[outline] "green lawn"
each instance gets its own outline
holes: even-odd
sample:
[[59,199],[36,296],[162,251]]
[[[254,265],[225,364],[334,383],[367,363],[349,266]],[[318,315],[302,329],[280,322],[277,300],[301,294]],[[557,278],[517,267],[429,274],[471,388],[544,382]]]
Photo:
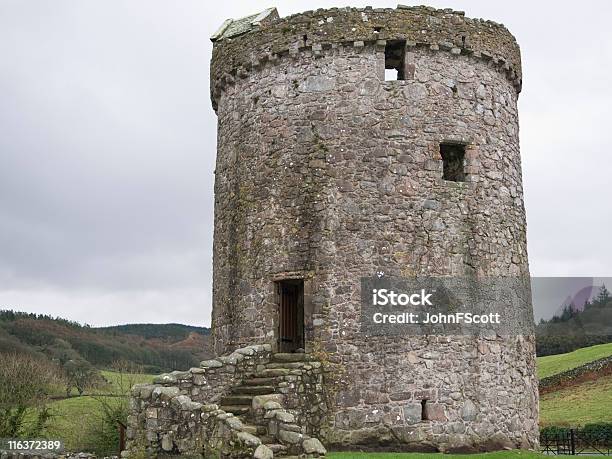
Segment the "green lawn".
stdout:
[[[113,371],[103,370],[100,372],[105,379],[111,383],[111,387],[103,390],[111,390],[115,392],[119,391],[128,393],[132,385],[144,383],[152,383],[153,379],[156,375],[144,374],[121,374]],[[92,390],[88,393],[95,392],[95,390]]]
[[71,451],[79,451],[83,449],[84,443],[84,432],[89,426],[98,421],[100,414],[100,403],[91,396],[81,396],[52,402],[49,406],[53,414],[53,418],[46,430],[46,437],[63,440],[67,449]]
[[540,424],[544,426],[548,425],[575,426],[599,422],[612,422],[612,376],[608,375],[593,381],[589,381],[554,392],[542,395],[540,399]]
[[579,349],[569,353],[541,357],[537,358],[537,363],[538,375],[540,379],[568,370],[592,361],[612,355],[612,343],[608,343]]
[[536,452],[518,451],[504,451],[489,453],[466,455],[443,454],[421,453],[370,453],[342,452],[328,453],[327,457],[331,459],[431,459],[487,459],[522,458],[526,459],[537,458],[542,458],[545,456]]
[[[152,382],[154,375],[140,374],[121,374],[110,371],[100,371],[104,377],[111,384],[105,387],[94,388],[87,390],[83,396],[74,396],[70,398],[53,401],[48,405],[54,415],[46,431],[48,438],[56,438],[64,440],[67,450],[82,450],[84,446],[83,434],[87,428],[99,420],[101,409],[101,401],[113,402],[118,398],[102,395],[107,394],[117,395],[122,393],[126,396],[132,384]],[[73,390],[73,395],[77,391]]]

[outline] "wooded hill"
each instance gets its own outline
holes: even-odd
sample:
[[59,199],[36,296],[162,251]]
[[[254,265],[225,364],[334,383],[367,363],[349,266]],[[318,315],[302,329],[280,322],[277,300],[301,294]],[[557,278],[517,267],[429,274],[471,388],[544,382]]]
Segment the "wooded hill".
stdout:
[[582,305],[570,304],[564,307],[562,311],[547,321],[541,320],[536,328],[537,356],[543,356],[566,353],[585,347],[612,342],[612,296],[605,286],[602,286],[595,298]]
[[62,365],[69,360],[84,360],[99,368],[106,368],[117,361],[125,361],[142,366],[146,373],[158,373],[197,366],[200,361],[210,357],[210,329],[203,327],[197,327],[178,324],[133,324],[99,328],[92,327],[64,319],[29,313],[16,312],[11,310],[0,310],[0,353],[14,352],[42,356],[57,361]]

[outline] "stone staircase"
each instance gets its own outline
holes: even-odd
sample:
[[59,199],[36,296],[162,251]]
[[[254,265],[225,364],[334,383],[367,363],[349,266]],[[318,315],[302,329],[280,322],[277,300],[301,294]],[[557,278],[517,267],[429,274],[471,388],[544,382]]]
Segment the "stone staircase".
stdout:
[[232,389],[231,394],[223,398],[220,403],[220,409],[238,416],[244,415],[249,413],[254,397],[261,395],[270,395],[276,393],[276,389],[279,377],[290,374],[292,370],[299,367],[312,360],[309,354],[278,353],[273,355],[272,361],[264,366],[266,368],[260,371],[252,377],[242,381],[242,384]]
[[[253,401],[257,396],[261,402],[279,400],[283,397],[277,390],[281,378],[290,374],[295,370],[313,361],[309,354],[299,353],[277,353],[272,355],[270,363],[265,364],[263,368],[258,370],[253,376],[243,380],[241,384],[231,389],[231,393],[220,400],[219,408],[224,411],[233,414],[243,423],[245,430],[261,439],[262,443],[272,450],[274,457],[283,456],[288,459],[299,456],[288,456],[288,447],[279,443],[277,439],[268,432],[267,422],[261,417],[255,416],[254,408],[258,404]],[[286,420],[291,422],[291,418]]]
[[323,392],[324,379],[323,363],[306,354],[273,354],[271,344],[253,344],[236,349],[230,353],[207,360],[186,371],[175,371],[159,375],[149,384],[139,384],[132,387],[126,449],[121,456],[139,458],[143,450],[152,457],[173,456],[194,457],[219,455],[230,458],[272,459],[276,457],[311,459],[326,457],[326,449],[318,438],[311,436],[317,429],[323,417],[327,415],[327,407]]

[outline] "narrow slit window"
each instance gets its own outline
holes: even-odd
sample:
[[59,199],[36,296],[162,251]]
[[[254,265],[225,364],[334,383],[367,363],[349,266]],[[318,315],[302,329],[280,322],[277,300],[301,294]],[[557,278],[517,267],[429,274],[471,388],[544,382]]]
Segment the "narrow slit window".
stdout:
[[385,81],[400,80],[405,80],[405,73],[404,69],[405,65],[406,43],[404,40],[391,40],[393,41],[388,41],[385,47]]
[[427,400],[425,399],[421,401],[421,420],[425,421],[428,420],[427,409]]
[[465,145],[457,144],[448,144],[442,143],[440,146],[440,152],[443,163],[443,179],[448,181],[461,182],[465,182],[465,167],[464,163],[465,155]]

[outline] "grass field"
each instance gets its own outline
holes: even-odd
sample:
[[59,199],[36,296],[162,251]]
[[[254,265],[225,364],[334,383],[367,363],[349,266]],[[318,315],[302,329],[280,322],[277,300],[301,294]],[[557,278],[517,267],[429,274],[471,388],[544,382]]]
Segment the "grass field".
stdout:
[[538,375],[540,379],[571,369],[592,361],[612,355],[612,343],[608,343],[579,349],[570,353],[539,357],[537,360]]
[[540,399],[540,425],[545,426],[550,425],[575,426],[599,422],[612,422],[612,376],[605,376],[593,381],[589,381],[554,392],[542,395]]
[[526,459],[546,457],[542,454],[523,451],[500,451],[500,452],[466,455],[441,454],[421,453],[368,453],[344,452],[328,453],[327,457],[330,459],[430,459],[465,459],[466,457],[470,459],[503,459],[507,458],[511,459],[518,458]]
[[153,379],[156,375],[142,374],[122,374],[112,371],[102,370],[101,373],[107,381],[111,383],[110,389],[114,391],[121,390],[121,386],[144,383],[152,383]]
[[68,450],[82,450],[85,445],[83,432],[88,427],[93,425],[100,420],[101,406],[101,401],[113,402],[117,397],[107,396],[103,394],[115,395],[127,393],[132,384],[152,382],[153,375],[141,374],[121,374],[110,371],[101,371],[102,375],[110,384],[109,386],[86,391],[83,396],[53,401],[49,406],[54,416],[46,432],[48,438],[58,438],[64,441]]
[[100,407],[99,402],[90,396],[81,396],[53,402],[49,406],[53,414],[53,418],[50,424],[46,429],[46,438],[63,439],[66,449],[72,451],[79,451],[84,450],[85,443],[84,434],[85,428],[93,424],[99,420],[100,412]]

